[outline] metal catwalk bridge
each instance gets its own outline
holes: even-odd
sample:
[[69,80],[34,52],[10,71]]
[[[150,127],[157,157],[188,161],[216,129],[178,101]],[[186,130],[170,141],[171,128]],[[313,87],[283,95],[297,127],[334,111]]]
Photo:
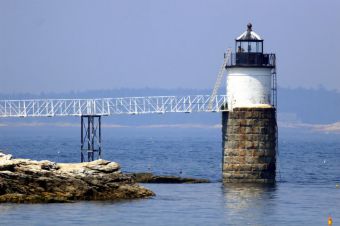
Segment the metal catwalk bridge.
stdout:
[[92,99],[43,99],[21,100],[0,100],[0,117],[43,117],[66,116],[106,116],[118,114],[148,114],[157,113],[159,114],[171,112],[178,113],[205,112],[215,112],[226,111],[225,108],[221,108],[226,102],[226,95],[216,95],[212,97],[209,95],[196,95],[194,96],[161,96],[139,97],[110,98]]
[[81,162],[86,161],[86,155],[89,162],[95,159],[94,155],[98,152],[98,158],[101,158],[102,147],[101,128],[101,117],[104,116],[123,114],[137,115],[138,114],[150,114],[154,113],[158,114],[169,113],[213,112],[228,111],[225,105],[227,102],[225,95],[196,95],[194,96],[161,96],[139,97],[110,98],[92,99],[43,99],[21,100],[0,100],[0,118],[31,117],[44,117],[67,116],[77,116],[81,117]]
[[44,99],[22,100],[0,100],[0,118],[33,117],[77,116],[81,117],[81,162],[85,161],[86,153],[88,162],[94,160],[94,153],[98,153],[98,158],[101,158],[102,143],[101,140],[101,117],[106,116],[122,114],[129,114],[131,115],[144,114],[182,113],[201,112],[216,112],[227,111],[226,103],[227,99],[225,95],[217,95],[227,63],[230,57],[231,51],[229,49],[218,74],[216,83],[214,87],[212,95],[164,96],[133,97],[113,98],[87,99]]

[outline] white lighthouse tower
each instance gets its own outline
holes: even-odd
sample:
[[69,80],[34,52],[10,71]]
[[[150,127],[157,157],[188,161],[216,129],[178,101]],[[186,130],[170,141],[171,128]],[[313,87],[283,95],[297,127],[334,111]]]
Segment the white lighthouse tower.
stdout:
[[223,151],[223,178],[225,182],[253,182],[270,183],[275,182],[277,138],[276,109],[276,83],[275,54],[268,54],[263,52],[263,39],[252,30],[252,24],[249,23],[245,32],[235,39],[235,53],[231,53],[226,64],[227,80],[227,104],[228,112],[222,113]]
[[252,30],[252,25],[249,23],[245,32],[235,39],[235,53],[231,54],[230,62],[227,66],[227,92],[228,108],[232,109],[236,107],[257,107],[257,106],[274,104],[272,89],[273,91],[273,76],[272,72],[275,65],[275,54],[263,54],[263,39]]

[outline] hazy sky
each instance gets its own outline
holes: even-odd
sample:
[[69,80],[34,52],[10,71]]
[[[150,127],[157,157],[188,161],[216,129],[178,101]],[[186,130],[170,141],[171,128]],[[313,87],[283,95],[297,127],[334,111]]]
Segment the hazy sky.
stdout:
[[315,1],[308,0],[292,1],[252,0],[248,1],[204,0],[149,0],[94,1],[80,0],[0,0],[0,92],[34,92],[49,91],[60,92],[72,90],[107,89],[124,87],[135,88],[151,87],[170,88],[212,88],[226,48],[234,46],[234,38],[244,31],[249,20],[253,23],[253,29],[264,38],[265,51],[277,53],[279,85],[287,87],[316,87],[321,84],[330,89],[340,89],[340,0],[329,1],[325,0]]

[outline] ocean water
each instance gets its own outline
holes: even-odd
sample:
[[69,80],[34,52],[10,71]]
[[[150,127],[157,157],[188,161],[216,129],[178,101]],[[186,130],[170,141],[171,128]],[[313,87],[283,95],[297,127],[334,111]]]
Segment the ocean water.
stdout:
[[[80,202],[64,204],[0,204],[0,225],[302,225],[326,225],[329,214],[333,219],[333,225],[340,225],[340,189],[335,186],[340,183],[340,141],[337,136],[317,135],[280,136],[279,147],[278,182],[273,186],[242,184],[223,185],[220,180],[221,176],[221,134],[219,129],[177,129],[105,128],[103,132],[103,158],[121,163],[123,172],[148,172],[210,179],[213,183],[205,184],[143,184],[156,193],[155,197],[148,199],[113,202]],[[0,127],[0,149],[17,157],[37,159],[46,159],[62,162],[79,162],[79,128],[67,127],[62,128],[28,127],[20,127],[14,128]]]

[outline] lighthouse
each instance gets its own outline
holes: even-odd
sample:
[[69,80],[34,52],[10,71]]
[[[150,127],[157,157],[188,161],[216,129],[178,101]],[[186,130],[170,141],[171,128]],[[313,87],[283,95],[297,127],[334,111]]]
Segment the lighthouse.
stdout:
[[228,111],[222,113],[222,134],[223,159],[222,163],[223,181],[227,183],[231,182],[268,183],[274,183],[276,171],[277,135],[276,110],[276,67],[275,54],[271,53],[264,53],[264,41],[258,34],[253,31],[252,24],[249,23],[245,32],[235,39],[235,51],[230,53],[225,67],[227,76],[227,105]]

